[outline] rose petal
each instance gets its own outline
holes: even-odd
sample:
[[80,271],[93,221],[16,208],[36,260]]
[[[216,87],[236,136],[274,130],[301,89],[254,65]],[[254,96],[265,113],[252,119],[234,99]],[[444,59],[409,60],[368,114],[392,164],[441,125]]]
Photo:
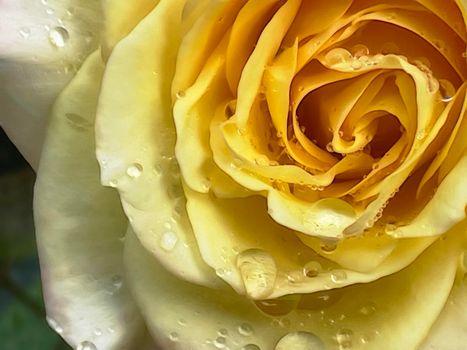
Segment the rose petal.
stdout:
[[[99,37],[100,13],[98,3],[92,0],[84,0],[78,3],[72,0],[50,0],[46,6],[39,1],[15,0],[5,0],[0,3],[1,18],[0,25],[0,79],[2,83],[0,87],[1,125],[34,169],[37,169],[41,150],[44,139],[48,114],[51,106],[57,95],[75,74],[75,70],[89,53],[96,48]],[[56,26],[66,28],[69,37],[64,48],[58,48],[51,44],[49,36]]]
[[[291,311],[285,318],[264,315],[243,297],[228,291],[221,292],[180,281],[167,273],[150,254],[146,252],[133,234],[129,234],[125,247],[126,266],[132,279],[131,286],[153,336],[162,348],[179,349],[207,349],[217,342],[239,347],[249,344],[255,344],[264,349],[272,349],[281,337],[292,331],[307,331],[318,335],[329,349],[338,346],[335,340],[344,341],[343,337],[349,337],[355,349],[412,349],[422,342],[446,301],[454,279],[461,243],[465,238],[465,226],[459,226],[443,241],[437,242],[409,267],[396,274],[369,284],[352,286],[340,291],[342,295],[334,305],[324,308],[323,314],[318,310]],[[244,329],[252,328],[252,332],[245,335]],[[454,338],[451,343],[456,344],[458,338]]]
[[186,212],[178,166],[174,156],[175,135],[171,111],[170,85],[180,37],[179,27],[184,1],[167,0],[162,2],[146,17],[138,24],[136,28],[115,47],[108,61],[101,91],[96,127],[97,156],[101,165],[101,178],[104,185],[117,187],[120,193],[124,209],[131,222],[132,226],[145,247],[150,251],[173,273],[192,282],[214,286],[220,283],[213,270],[202,261]]
[[44,293],[49,324],[74,347],[84,341],[89,341],[102,349],[119,349],[137,346],[140,336],[144,334],[144,326],[127,288],[122,265],[123,246],[121,240],[124,236],[127,224],[116,191],[102,187],[99,182],[99,170],[95,155],[93,126],[103,67],[99,52],[95,52],[86,62],[73,80],[60,95],[53,109],[51,120],[41,159],[35,191],[34,211]]

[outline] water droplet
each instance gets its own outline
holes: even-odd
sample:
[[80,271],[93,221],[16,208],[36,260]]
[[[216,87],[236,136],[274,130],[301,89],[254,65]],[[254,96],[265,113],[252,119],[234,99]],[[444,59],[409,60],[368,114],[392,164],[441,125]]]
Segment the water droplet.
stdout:
[[368,316],[374,314],[376,310],[376,305],[373,303],[368,303],[360,308],[359,311],[362,315]]
[[335,270],[331,272],[331,280],[335,283],[337,284],[344,283],[347,278],[347,273],[343,270]]
[[242,324],[238,326],[238,333],[243,336],[245,336],[247,337],[252,335],[253,333],[253,329],[251,325],[247,323],[242,323]]
[[41,4],[44,5],[48,5],[48,0],[41,0]]
[[59,324],[57,321],[52,318],[48,316],[47,315],[46,320],[48,324],[55,332],[59,334],[63,333],[63,329]]
[[240,127],[238,128],[237,129],[237,134],[241,136],[247,135],[246,134],[246,128]]
[[337,241],[333,240],[322,240],[321,245],[320,243],[320,248],[323,253],[328,254],[333,253],[337,248]]
[[298,283],[303,281],[305,276],[302,271],[298,270],[292,270],[294,271],[289,271],[286,276],[288,281],[291,283]]
[[101,336],[103,333],[101,329],[100,328],[96,328],[94,331],[94,334],[97,336]]
[[178,238],[176,234],[171,231],[167,231],[169,232],[166,232],[161,236],[160,243],[161,248],[167,251],[172,251],[175,247],[178,242]]
[[258,249],[249,249],[242,252],[237,256],[237,267],[240,271],[248,295],[255,299],[259,299],[267,297],[272,293],[277,275],[277,268],[273,257],[265,251]]
[[49,40],[50,42],[54,47],[61,48],[65,47],[69,39],[69,34],[67,30],[63,27],[56,27],[52,29],[51,29],[49,33]]
[[117,188],[118,184],[118,181],[116,180],[110,180],[109,182],[109,186],[113,188]]
[[228,334],[228,330],[224,328],[223,328],[218,331],[218,335],[221,336],[226,337]]
[[179,325],[182,326],[186,326],[187,322],[185,319],[179,319],[178,322]]
[[309,261],[311,262],[307,262],[303,268],[303,274],[307,277],[313,277],[318,276],[322,269],[321,263],[314,261]]
[[128,167],[126,172],[129,177],[133,178],[137,178],[142,174],[143,168],[141,164],[135,163]]
[[362,68],[363,64],[360,60],[356,59],[354,59],[351,64],[352,69],[354,70],[358,70]]
[[334,153],[334,149],[332,143],[333,142],[329,142],[326,146],[326,150],[331,153]]
[[372,166],[372,170],[378,170],[379,168],[379,163],[374,163]]
[[449,80],[443,79],[439,79],[439,91],[441,95],[441,98],[442,102],[448,103],[448,102],[452,101],[456,92],[456,90],[454,86]]
[[387,224],[385,227],[385,233],[389,235],[390,235],[397,229],[397,225],[393,224]]
[[335,48],[331,50],[326,54],[324,59],[327,64],[332,67],[344,64],[346,65],[351,61],[353,57],[351,53],[347,50],[343,48]]
[[115,289],[116,290],[120,290],[123,285],[123,281],[122,276],[118,275],[114,275],[111,280],[113,285]]
[[76,350],[97,350],[97,348],[94,343],[93,343],[89,341],[83,341],[77,346]]
[[210,183],[209,179],[207,179],[203,181],[202,180],[201,187],[204,192],[209,192],[209,191],[211,187],[211,181]]
[[354,46],[353,46],[351,50],[353,56],[357,58],[364,56],[368,56],[370,52],[367,46],[362,44],[358,44]]
[[418,130],[416,134],[416,139],[419,140],[423,140],[427,135],[426,131],[424,130]]
[[56,12],[51,8],[47,8],[46,11],[46,12],[48,15],[52,15]]
[[325,346],[322,340],[318,336],[314,334],[309,332],[302,332],[297,332],[289,333],[280,339],[276,345],[274,350],[324,350]]
[[70,18],[72,18],[74,16],[75,10],[75,9],[71,7],[72,8],[67,9],[66,11],[66,15]]
[[336,340],[339,345],[339,349],[350,349],[352,346],[353,331],[349,329],[344,328],[339,330],[336,335]]
[[213,343],[216,348],[220,349],[225,348],[226,344],[226,338],[221,336],[215,339]]
[[185,91],[181,91],[183,90],[179,91],[176,93],[176,97],[179,99],[185,97],[186,95]]
[[289,295],[291,296],[287,296],[275,299],[255,301],[256,306],[263,312],[271,316],[282,316],[288,314],[293,311],[296,307],[298,300],[298,296]]
[[259,346],[255,344],[248,344],[244,346],[240,349],[243,350],[261,350]]
[[25,27],[22,27],[19,31],[20,35],[25,39],[26,39],[30,36],[31,32],[29,28]]
[[178,333],[174,332],[171,332],[169,335],[169,339],[173,342],[177,342],[179,340],[179,336]]

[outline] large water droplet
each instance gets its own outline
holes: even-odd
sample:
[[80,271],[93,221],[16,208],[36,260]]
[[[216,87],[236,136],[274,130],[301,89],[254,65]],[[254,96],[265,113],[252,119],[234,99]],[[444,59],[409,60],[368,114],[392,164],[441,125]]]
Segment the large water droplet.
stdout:
[[161,248],[167,251],[172,251],[178,242],[178,238],[176,234],[171,231],[170,231],[163,233],[160,240],[160,244]]
[[317,276],[321,272],[322,268],[321,264],[319,262],[315,261],[308,261],[303,268],[303,274],[307,277],[313,277]]
[[253,333],[253,329],[251,325],[247,323],[241,323],[243,324],[239,325],[238,330],[239,334],[240,334],[247,337],[252,335]]
[[346,281],[347,277],[347,273],[343,270],[335,270],[331,272],[331,279],[334,283],[338,284],[343,283]]
[[362,44],[358,44],[354,46],[353,46],[351,50],[352,53],[354,57],[358,58],[364,56],[368,56],[370,52],[367,46]]
[[63,27],[56,27],[52,29],[51,29],[49,33],[49,40],[52,45],[58,48],[64,48],[67,43],[69,39],[69,34],[67,30]]
[[275,350],[324,350],[325,346],[323,342],[319,337],[312,333],[308,332],[294,332],[286,335],[282,338],[279,341],[276,345]]
[[446,103],[452,101],[456,92],[456,90],[454,86],[449,80],[443,79],[439,79],[439,91],[441,96],[441,100]]
[[97,350],[97,348],[95,344],[89,341],[83,341],[77,346],[76,350]]
[[336,240],[322,240],[320,246],[321,251],[325,254],[330,254],[334,252],[337,248],[338,245]]
[[250,249],[240,253],[237,257],[237,267],[239,270],[243,280],[248,295],[255,299],[260,299],[265,298],[272,293],[277,275],[277,270],[275,262],[272,256],[265,251],[258,249]]
[[352,54],[347,50],[343,48],[334,48],[327,53],[324,58],[325,62],[331,67],[340,65],[344,64],[345,65],[349,63],[353,58]]
[[126,172],[129,177],[133,178],[137,178],[142,174],[143,168],[141,164],[135,163],[128,167]]

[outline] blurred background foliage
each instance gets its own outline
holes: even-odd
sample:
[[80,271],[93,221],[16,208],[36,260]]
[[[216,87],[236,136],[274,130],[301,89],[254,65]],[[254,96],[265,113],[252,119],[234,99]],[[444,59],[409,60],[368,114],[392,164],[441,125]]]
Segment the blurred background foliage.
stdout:
[[41,289],[39,264],[34,233],[32,206],[32,198],[35,175],[33,171],[6,136],[4,132],[0,127],[0,350],[66,350],[71,348],[47,325]]

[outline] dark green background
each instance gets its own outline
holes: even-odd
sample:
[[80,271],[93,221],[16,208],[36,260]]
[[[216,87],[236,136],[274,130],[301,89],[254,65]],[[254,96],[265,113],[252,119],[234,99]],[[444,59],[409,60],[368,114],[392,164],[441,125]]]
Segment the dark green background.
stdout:
[[41,291],[39,266],[35,240],[32,212],[32,197],[35,174],[6,136],[4,132],[0,127],[0,349],[5,350],[63,350],[70,349],[62,339],[51,330],[46,321],[43,301]]

